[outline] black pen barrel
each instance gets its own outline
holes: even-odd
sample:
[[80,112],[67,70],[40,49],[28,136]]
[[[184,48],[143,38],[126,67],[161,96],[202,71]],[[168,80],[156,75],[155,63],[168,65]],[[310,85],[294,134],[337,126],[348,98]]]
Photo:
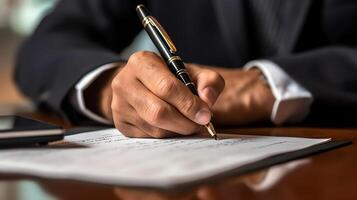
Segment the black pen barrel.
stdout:
[[[159,51],[162,57],[165,61],[171,72],[176,75],[178,79],[182,81],[190,90],[193,94],[198,96],[197,89],[195,85],[192,81],[187,71],[184,63],[180,57],[176,54],[177,50],[175,46],[164,29],[154,17],[150,15],[149,11],[145,7],[144,5],[138,5],[136,10],[140,20],[144,28],[155,45]],[[211,122],[205,125],[205,127],[209,134],[217,140],[217,136],[215,131]]]
[[169,48],[167,44],[164,42],[163,42],[164,40],[157,30],[157,29],[150,25],[148,25],[144,28],[147,33],[156,47],[159,51],[163,59],[166,61],[170,58],[174,56],[176,55],[172,53],[171,53]]
[[138,5],[136,9],[137,14],[141,22],[145,17],[146,17],[151,15],[147,8],[142,4],[140,5]]
[[182,81],[191,91],[193,94],[198,95],[197,90],[194,84],[191,80],[189,75],[187,72],[185,65],[179,56],[170,47],[167,40],[163,37],[163,32],[167,33],[165,31],[161,26],[161,33],[160,30],[157,26],[160,26],[158,22],[153,22],[158,24],[152,25],[150,20],[155,20],[155,18],[151,16],[150,12],[148,11],[144,5],[139,5],[136,10],[139,17],[143,25],[145,30],[159,51],[162,57],[167,64],[171,72],[176,75],[178,79]]
[[175,60],[168,64],[169,67],[172,73],[176,75],[178,79],[182,81],[190,90],[193,94],[198,96],[198,94],[197,89],[195,85],[192,81],[188,73],[182,60]]

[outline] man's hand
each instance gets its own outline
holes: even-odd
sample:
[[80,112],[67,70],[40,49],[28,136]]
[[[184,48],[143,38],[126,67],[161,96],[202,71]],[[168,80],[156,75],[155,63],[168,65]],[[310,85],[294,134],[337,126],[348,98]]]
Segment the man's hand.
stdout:
[[162,59],[154,53],[148,52],[137,52],[132,55],[124,66],[118,69],[109,81],[104,81],[99,97],[100,109],[95,109],[107,118],[113,120],[117,129],[127,136],[134,137],[151,137],[160,138],[177,134],[186,135],[196,133],[202,130],[202,126],[208,123],[211,119],[211,114],[210,105],[213,105],[224,87],[224,81],[222,77],[214,71],[204,68],[187,66],[189,72],[195,74],[195,82],[198,88],[200,97],[193,95],[187,87],[171,73]]
[[214,123],[221,125],[244,125],[259,122],[269,121],[275,99],[268,85],[261,77],[261,72],[257,69],[253,69],[246,71],[239,69],[211,68],[221,74],[225,81],[226,86],[213,107],[214,117]]
[[248,70],[220,68],[195,64],[186,64],[187,69],[197,87],[199,97],[192,94],[187,87],[176,78],[169,70],[161,58],[152,52],[137,52],[130,57],[127,63],[114,71],[108,72],[100,77],[89,91],[94,91],[94,95],[89,92],[86,99],[91,99],[89,108],[113,121],[116,127],[126,135],[133,137],[154,137],[159,138],[174,135],[174,133],[185,135],[200,132],[203,125],[210,121],[213,110],[215,125],[243,125],[263,121],[269,121],[275,99],[268,85],[261,78],[261,72],[257,69]]

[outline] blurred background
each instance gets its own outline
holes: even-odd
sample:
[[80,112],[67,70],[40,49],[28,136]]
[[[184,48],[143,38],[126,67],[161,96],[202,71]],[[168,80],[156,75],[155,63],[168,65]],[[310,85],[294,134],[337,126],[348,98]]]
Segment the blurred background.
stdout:
[[[8,115],[13,113],[26,112],[30,111],[34,109],[33,105],[18,91],[12,77],[16,54],[17,50],[25,38],[32,33],[38,24],[42,19],[55,5],[60,0],[0,0],[0,70],[0,115]],[[141,50],[157,51],[155,47],[144,31],[142,31],[136,38],[131,45],[120,54],[123,59],[128,58],[134,51]]]
[[[0,0],[0,115],[6,115],[18,112],[24,112],[31,111],[33,107],[30,102],[18,91],[12,79],[13,68],[17,49],[21,43],[35,28],[44,15],[54,6],[57,0]],[[36,200],[49,199],[53,199],[52,197],[43,192],[37,184],[31,181],[5,181],[1,177],[0,186],[0,199],[32,199]]]
[[44,15],[51,9],[56,2],[56,0],[0,0],[0,75],[0,115],[4,115],[13,113],[17,111],[27,111],[33,109],[33,107],[29,101],[18,91],[12,79],[13,67],[17,49],[26,36],[32,33],[35,28]]
[[[17,50],[21,44],[35,29],[38,24],[42,19],[56,4],[60,0],[0,0],[0,115],[10,115],[16,113],[27,113],[35,110],[34,106],[31,103],[17,88],[13,78],[13,73]],[[0,200],[5,199],[32,200],[55,199],[41,189],[36,182],[28,180],[15,181],[10,181],[5,178],[2,178],[0,173]],[[143,30],[134,40],[131,45],[121,52],[120,56],[124,59],[128,58],[132,53],[138,50],[145,50],[158,52],[157,50],[145,32]]]

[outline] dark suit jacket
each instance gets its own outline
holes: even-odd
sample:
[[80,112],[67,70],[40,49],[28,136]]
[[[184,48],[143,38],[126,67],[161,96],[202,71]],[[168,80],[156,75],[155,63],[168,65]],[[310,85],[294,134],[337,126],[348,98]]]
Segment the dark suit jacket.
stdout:
[[[149,0],[145,3],[167,30],[178,47],[180,56],[187,62],[238,68],[253,59],[269,59],[275,62],[298,82],[310,91],[315,96],[311,112],[305,122],[357,122],[357,1],[353,0],[175,0]],[[56,111],[69,110],[66,97],[78,80],[86,73],[101,65],[119,60],[118,53],[129,44],[142,28],[135,11],[136,5],[143,2],[135,0],[64,0],[43,20],[35,32],[22,47],[19,53],[16,71],[16,79],[22,91],[38,104],[44,105]]]

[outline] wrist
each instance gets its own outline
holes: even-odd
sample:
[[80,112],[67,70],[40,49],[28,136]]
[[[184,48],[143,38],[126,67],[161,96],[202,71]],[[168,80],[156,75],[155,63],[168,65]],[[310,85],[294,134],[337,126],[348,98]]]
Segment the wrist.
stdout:
[[98,76],[94,82],[83,92],[84,100],[85,98],[87,108],[96,114],[109,120],[112,121],[111,103],[112,97],[112,92],[111,83],[113,79],[120,69],[119,67],[117,68],[109,69]]
[[253,69],[248,70],[255,74],[256,78],[256,83],[257,85],[255,94],[259,94],[259,95],[256,99],[260,108],[258,108],[262,113],[261,112],[261,117],[262,117],[261,121],[268,121],[270,120],[275,100],[275,98],[273,94],[269,84],[266,79],[263,73],[257,68],[253,68]]
[[262,109],[264,112],[263,116],[265,121],[270,121],[273,108],[275,100],[276,100],[271,90],[271,89],[265,80],[260,80],[260,84],[262,85],[263,89],[262,88],[263,98],[263,105],[264,105]]

